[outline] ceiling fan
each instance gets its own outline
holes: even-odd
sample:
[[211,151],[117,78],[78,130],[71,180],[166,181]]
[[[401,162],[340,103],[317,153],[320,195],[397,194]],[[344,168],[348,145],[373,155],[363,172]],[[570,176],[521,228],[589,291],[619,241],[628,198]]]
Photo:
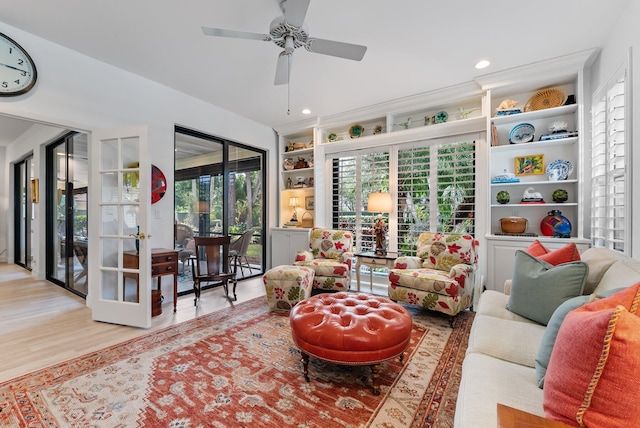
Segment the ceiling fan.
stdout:
[[363,58],[368,47],[364,46],[310,37],[305,27],[303,26],[310,0],[283,0],[280,5],[284,15],[276,18],[271,22],[269,34],[262,34],[216,28],[202,27],[204,35],[213,36],[251,39],[272,42],[284,49],[278,57],[274,84],[278,85],[289,84],[293,51],[297,48],[304,46],[307,51],[332,56],[359,61]]

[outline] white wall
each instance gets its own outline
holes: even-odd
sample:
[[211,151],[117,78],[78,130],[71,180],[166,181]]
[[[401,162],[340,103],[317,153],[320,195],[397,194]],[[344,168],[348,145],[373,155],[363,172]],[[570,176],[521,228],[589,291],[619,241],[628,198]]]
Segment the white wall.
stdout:
[[7,232],[8,228],[4,225],[7,225],[7,212],[9,205],[8,198],[9,168],[4,167],[6,164],[6,150],[4,147],[0,147],[0,165],[4,165],[0,173],[0,182],[8,184],[4,185],[0,185],[0,262],[6,262],[8,257],[7,246],[9,241],[7,239]]
[[[70,50],[0,22],[0,32],[5,33],[22,45],[32,56],[38,71],[38,83],[27,95],[0,100],[0,113],[12,116],[58,125],[64,128],[90,132],[94,130],[148,125],[150,142],[149,160],[164,172],[169,182],[173,182],[174,158],[174,128],[176,124],[269,151],[267,158],[269,171],[276,172],[275,135],[271,128],[138,76]],[[161,219],[151,219],[149,232],[153,234],[153,247],[173,247],[173,189],[170,188],[163,199],[152,207],[162,212]],[[4,179],[0,192],[0,201],[8,201],[0,206],[0,252],[9,242],[8,230],[12,220],[9,180]],[[5,158],[0,157],[7,179],[10,163],[32,150],[37,154],[45,141],[34,139],[13,142],[7,149]],[[277,187],[274,174],[265,184],[267,203],[268,228],[276,223]],[[44,271],[34,270],[34,277],[43,278]],[[38,265],[43,266],[43,252],[39,256]],[[211,81],[212,85],[225,83]],[[44,209],[44,204],[39,204],[39,209]],[[38,170],[44,167],[36,165]]]
[[[637,25],[640,18],[640,1],[630,1],[625,11],[621,13],[619,21],[614,27],[608,39],[602,49],[592,68],[591,88],[595,90],[611,77],[614,72],[622,65],[627,56],[630,48],[632,52],[630,66],[631,70],[632,98],[632,106],[640,106],[640,91],[632,87],[640,88],[640,64],[638,60],[640,56],[640,26]],[[632,179],[632,187],[636,196],[640,187],[640,172],[633,172],[633,165],[640,165],[640,115],[633,111],[639,111],[640,107],[632,108],[631,126],[626,129],[631,132],[632,140],[632,159],[629,163]],[[640,259],[640,198],[631,198],[632,204],[632,218],[629,223],[632,229],[632,257]]]
[[[28,130],[14,141],[6,150],[6,159],[9,160],[5,169],[6,185],[2,186],[2,190],[7,196],[8,203],[4,210],[7,222],[0,225],[8,224],[7,230],[0,226],[1,230],[6,230],[6,241],[10,247],[7,252],[7,261],[13,263],[15,259],[13,248],[15,237],[13,208],[15,204],[13,191],[14,187],[14,177],[12,173],[13,169],[10,164],[21,159],[27,154],[32,153],[35,167],[34,176],[40,178],[40,184],[39,188],[40,194],[44,196],[45,158],[45,146],[65,133],[65,129],[35,123]],[[39,203],[34,205],[33,219],[31,225],[34,235],[32,252],[33,256],[32,271],[35,277],[44,277],[45,240],[40,238],[45,236],[45,203]]]

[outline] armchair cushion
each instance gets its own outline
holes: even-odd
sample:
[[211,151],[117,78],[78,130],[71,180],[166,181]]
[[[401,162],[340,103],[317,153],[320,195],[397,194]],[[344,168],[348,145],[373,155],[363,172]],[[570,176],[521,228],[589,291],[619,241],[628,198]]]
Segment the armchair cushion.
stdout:
[[350,266],[345,263],[341,263],[331,259],[322,259],[318,258],[310,261],[296,262],[296,265],[301,266],[305,266],[313,268],[317,276],[330,276],[328,277],[336,276],[341,277],[346,276]]
[[423,264],[422,260],[418,257],[410,256],[404,256],[397,258],[394,262],[394,269],[418,269],[422,268],[422,264]]
[[423,268],[417,269],[392,269],[389,275],[389,279],[391,283],[418,290],[427,291],[454,296],[458,295],[460,286],[464,288],[467,278],[472,275],[474,271],[472,266],[461,264],[456,266],[448,272],[432,269]]
[[351,279],[351,267],[353,255],[352,248],[353,243],[352,233],[348,231],[314,228],[310,232],[309,250],[301,250],[297,252],[294,265],[312,268],[315,273],[312,288],[330,290],[349,290]]
[[314,258],[322,258],[338,260],[343,263],[347,257],[352,257],[352,235],[350,231],[324,229],[318,228],[312,228],[310,235],[310,251],[314,254]]
[[418,249],[417,254],[419,258],[423,259],[423,267],[428,268],[448,271],[451,267],[461,263],[475,265],[477,262],[476,241],[471,235],[465,234],[448,234],[427,232],[421,234],[418,239]]

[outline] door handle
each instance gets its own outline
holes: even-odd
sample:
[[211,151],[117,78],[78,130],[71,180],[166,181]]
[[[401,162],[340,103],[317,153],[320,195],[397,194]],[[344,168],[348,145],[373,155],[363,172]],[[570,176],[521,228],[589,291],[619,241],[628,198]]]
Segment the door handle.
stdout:
[[130,234],[129,236],[133,237],[137,239],[144,240],[145,238],[149,239],[153,236],[150,234],[145,234],[143,231],[142,233],[136,234]]

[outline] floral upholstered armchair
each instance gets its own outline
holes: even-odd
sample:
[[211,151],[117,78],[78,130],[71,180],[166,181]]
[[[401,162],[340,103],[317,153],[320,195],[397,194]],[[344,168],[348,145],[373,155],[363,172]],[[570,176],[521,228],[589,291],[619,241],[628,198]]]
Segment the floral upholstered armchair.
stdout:
[[310,267],[315,271],[313,283],[313,288],[327,290],[337,290],[344,291],[350,289],[351,276],[353,237],[352,232],[343,230],[335,230],[319,228],[311,228],[309,250],[298,250],[294,265]]
[[418,241],[417,256],[407,256],[397,258],[394,263],[394,268],[390,270],[388,294],[392,300],[413,304],[450,315],[452,325],[454,316],[471,306],[477,265],[477,253],[476,248],[478,243],[473,236],[466,234],[449,234],[426,232],[419,236]]

